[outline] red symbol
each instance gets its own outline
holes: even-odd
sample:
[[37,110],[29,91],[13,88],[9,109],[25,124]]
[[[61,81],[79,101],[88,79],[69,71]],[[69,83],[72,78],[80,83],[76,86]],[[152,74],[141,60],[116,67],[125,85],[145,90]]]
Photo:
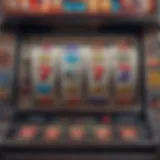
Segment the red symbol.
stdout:
[[47,104],[48,105],[52,103],[53,99],[49,96],[44,96],[39,98],[39,103],[43,104]]
[[40,73],[41,71],[40,76],[41,81],[42,80],[46,80],[48,77],[51,71],[51,68],[47,65],[42,65],[40,68]]
[[37,4],[37,0],[30,0],[30,4],[31,8],[34,8]]
[[69,99],[68,102],[70,105],[74,105],[79,103],[80,102],[80,98],[78,97],[73,97]]
[[130,72],[131,71],[131,67],[130,64],[126,63],[122,63],[124,64],[120,64],[119,69],[122,71]]
[[104,72],[104,67],[102,66],[94,66],[94,79],[96,80],[100,80]]

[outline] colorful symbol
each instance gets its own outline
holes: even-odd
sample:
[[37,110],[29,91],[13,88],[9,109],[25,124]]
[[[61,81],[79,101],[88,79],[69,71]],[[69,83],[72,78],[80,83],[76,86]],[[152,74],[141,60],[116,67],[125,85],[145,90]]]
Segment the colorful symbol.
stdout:
[[77,1],[73,0],[63,0],[63,7],[65,11],[76,12],[81,12],[86,10],[87,8],[85,3],[81,0],[75,0]]
[[131,65],[128,63],[121,63],[119,66],[120,71],[124,71],[131,72]]
[[92,57],[94,62],[99,62],[100,63],[104,61],[104,56],[99,54],[97,54]]
[[148,78],[148,82],[150,87],[160,87],[160,75],[159,71],[151,71],[150,73],[149,71]]
[[102,5],[100,6],[102,11],[106,12],[110,12],[111,10],[111,0],[102,0],[102,2],[100,4]]
[[2,86],[8,85],[9,81],[9,75],[7,74],[0,73],[0,85],[4,85]]
[[100,95],[104,93],[105,91],[105,87],[102,85],[98,85],[100,86],[96,86],[92,88],[91,89],[91,93],[94,95]]
[[40,68],[40,78],[42,81],[47,79],[49,76],[51,71],[51,67],[47,65],[41,65]]
[[71,95],[75,95],[77,92],[78,91],[77,86],[73,85],[70,85],[70,86],[66,88],[66,90],[67,94]]
[[73,54],[67,54],[69,55],[65,55],[65,61],[69,63],[74,64],[78,62],[79,61],[79,57],[77,55]]
[[39,84],[34,88],[36,88],[36,92],[40,94],[46,94],[44,95],[48,94],[51,94],[53,90],[53,87],[51,85],[43,84]]
[[80,97],[74,96],[70,98],[67,100],[67,103],[70,105],[76,105],[80,103]]
[[43,56],[45,55],[39,57],[39,59],[40,63],[39,61],[40,64],[43,63],[41,64],[45,63],[49,63],[51,59],[51,57],[49,56]]
[[118,78],[120,82],[124,82],[124,83],[129,81],[131,77],[131,74],[132,73],[123,71],[119,73]]
[[120,5],[120,1],[118,0],[112,0],[112,9],[115,13],[116,12],[120,11],[121,7]]
[[36,96],[36,99],[35,99],[38,104],[41,105],[52,105],[54,101],[54,98],[50,96]]
[[94,66],[93,71],[94,69],[93,73],[94,71],[94,80],[100,80],[102,77],[104,73],[104,67],[99,65],[95,65],[97,66]]

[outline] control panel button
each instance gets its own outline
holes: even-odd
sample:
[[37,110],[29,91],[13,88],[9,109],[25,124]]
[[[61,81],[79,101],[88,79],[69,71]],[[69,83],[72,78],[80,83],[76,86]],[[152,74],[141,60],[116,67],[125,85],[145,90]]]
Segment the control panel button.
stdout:
[[21,127],[17,135],[18,140],[19,139],[28,140],[34,139],[37,134],[38,130],[38,127],[33,125],[29,126],[25,126]]
[[49,128],[48,126],[44,133],[44,140],[49,141],[56,141],[60,139],[61,133],[61,127],[59,126],[50,126]]
[[97,126],[95,127],[94,128],[94,132],[95,136],[98,141],[105,141],[113,139],[112,138],[112,131],[110,127],[102,126]]
[[77,141],[82,140],[85,138],[85,127],[83,126],[73,126],[69,128],[69,135],[72,140],[77,140],[75,141],[79,140]]
[[121,128],[120,129],[120,135],[121,139],[126,140],[133,140],[137,139],[138,135],[136,127],[123,127]]

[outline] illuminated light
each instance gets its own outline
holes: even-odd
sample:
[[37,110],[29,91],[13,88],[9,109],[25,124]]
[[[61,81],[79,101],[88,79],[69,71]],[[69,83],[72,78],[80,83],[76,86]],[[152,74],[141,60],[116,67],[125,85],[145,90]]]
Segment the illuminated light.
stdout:
[[99,141],[100,140],[104,140],[102,141],[106,140],[110,140],[112,136],[112,132],[110,128],[104,127],[98,127],[96,128],[95,129],[95,134]]
[[45,140],[54,141],[59,139],[61,134],[61,130],[59,126],[50,126],[52,127],[48,127],[45,132],[44,137]]
[[120,135],[123,140],[125,139],[126,140],[130,140],[138,138],[137,137],[137,131],[135,127],[125,127],[127,128],[122,128],[120,132]]
[[24,126],[21,128],[20,129],[17,136],[19,136],[16,138],[20,139],[24,139],[29,140],[33,139],[36,135],[38,131],[38,127],[36,126]]
[[83,1],[84,0],[77,0],[79,1],[71,0],[63,0],[63,7],[64,11],[75,12],[82,12],[87,10],[87,6],[86,5]]
[[69,132],[70,136],[73,140],[82,140],[84,138],[85,134],[85,130],[83,126],[81,127],[82,126],[78,127],[77,126],[69,128]]

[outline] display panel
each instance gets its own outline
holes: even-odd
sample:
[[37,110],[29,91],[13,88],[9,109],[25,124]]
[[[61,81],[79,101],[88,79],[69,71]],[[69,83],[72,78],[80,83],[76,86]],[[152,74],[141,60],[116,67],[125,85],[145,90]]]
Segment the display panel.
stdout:
[[76,116],[76,117],[72,115],[68,116],[57,116],[53,114],[27,114],[20,118],[16,118],[13,123],[13,126],[9,129],[7,139],[16,141],[16,143],[37,142],[43,141],[43,144],[48,144],[56,145],[58,142],[62,144],[66,144],[72,142],[72,145],[79,144],[107,144],[111,142],[117,142],[115,143],[124,142],[131,143],[137,141],[147,140],[151,138],[151,134],[149,129],[147,127],[147,123],[139,116],[125,115],[127,116],[121,115],[116,115],[86,116]]
[[90,108],[98,106],[102,108],[130,108],[140,106],[140,101],[136,95],[140,89],[138,86],[138,51],[136,39],[129,36],[124,37],[124,36],[106,38],[100,37],[92,37],[92,39],[84,37],[62,37],[52,38],[39,36],[25,39],[22,45],[20,65],[20,95],[19,101],[21,108],[68,108],[73,106],[79,108]]
[[11,11],[17,11],[22,12],[20,11],[31,13],[82,13],[96,13],[117,14],[136,14],[134,15],[141,14],[150,14],[155,13],[156,0],[128,0],[130,1],[122,0],[47,0],[43,1],[33,0],[20,0],[22,1],[16,0],[5,0],[4,2],[3,0],[4,7],[10,10]]

